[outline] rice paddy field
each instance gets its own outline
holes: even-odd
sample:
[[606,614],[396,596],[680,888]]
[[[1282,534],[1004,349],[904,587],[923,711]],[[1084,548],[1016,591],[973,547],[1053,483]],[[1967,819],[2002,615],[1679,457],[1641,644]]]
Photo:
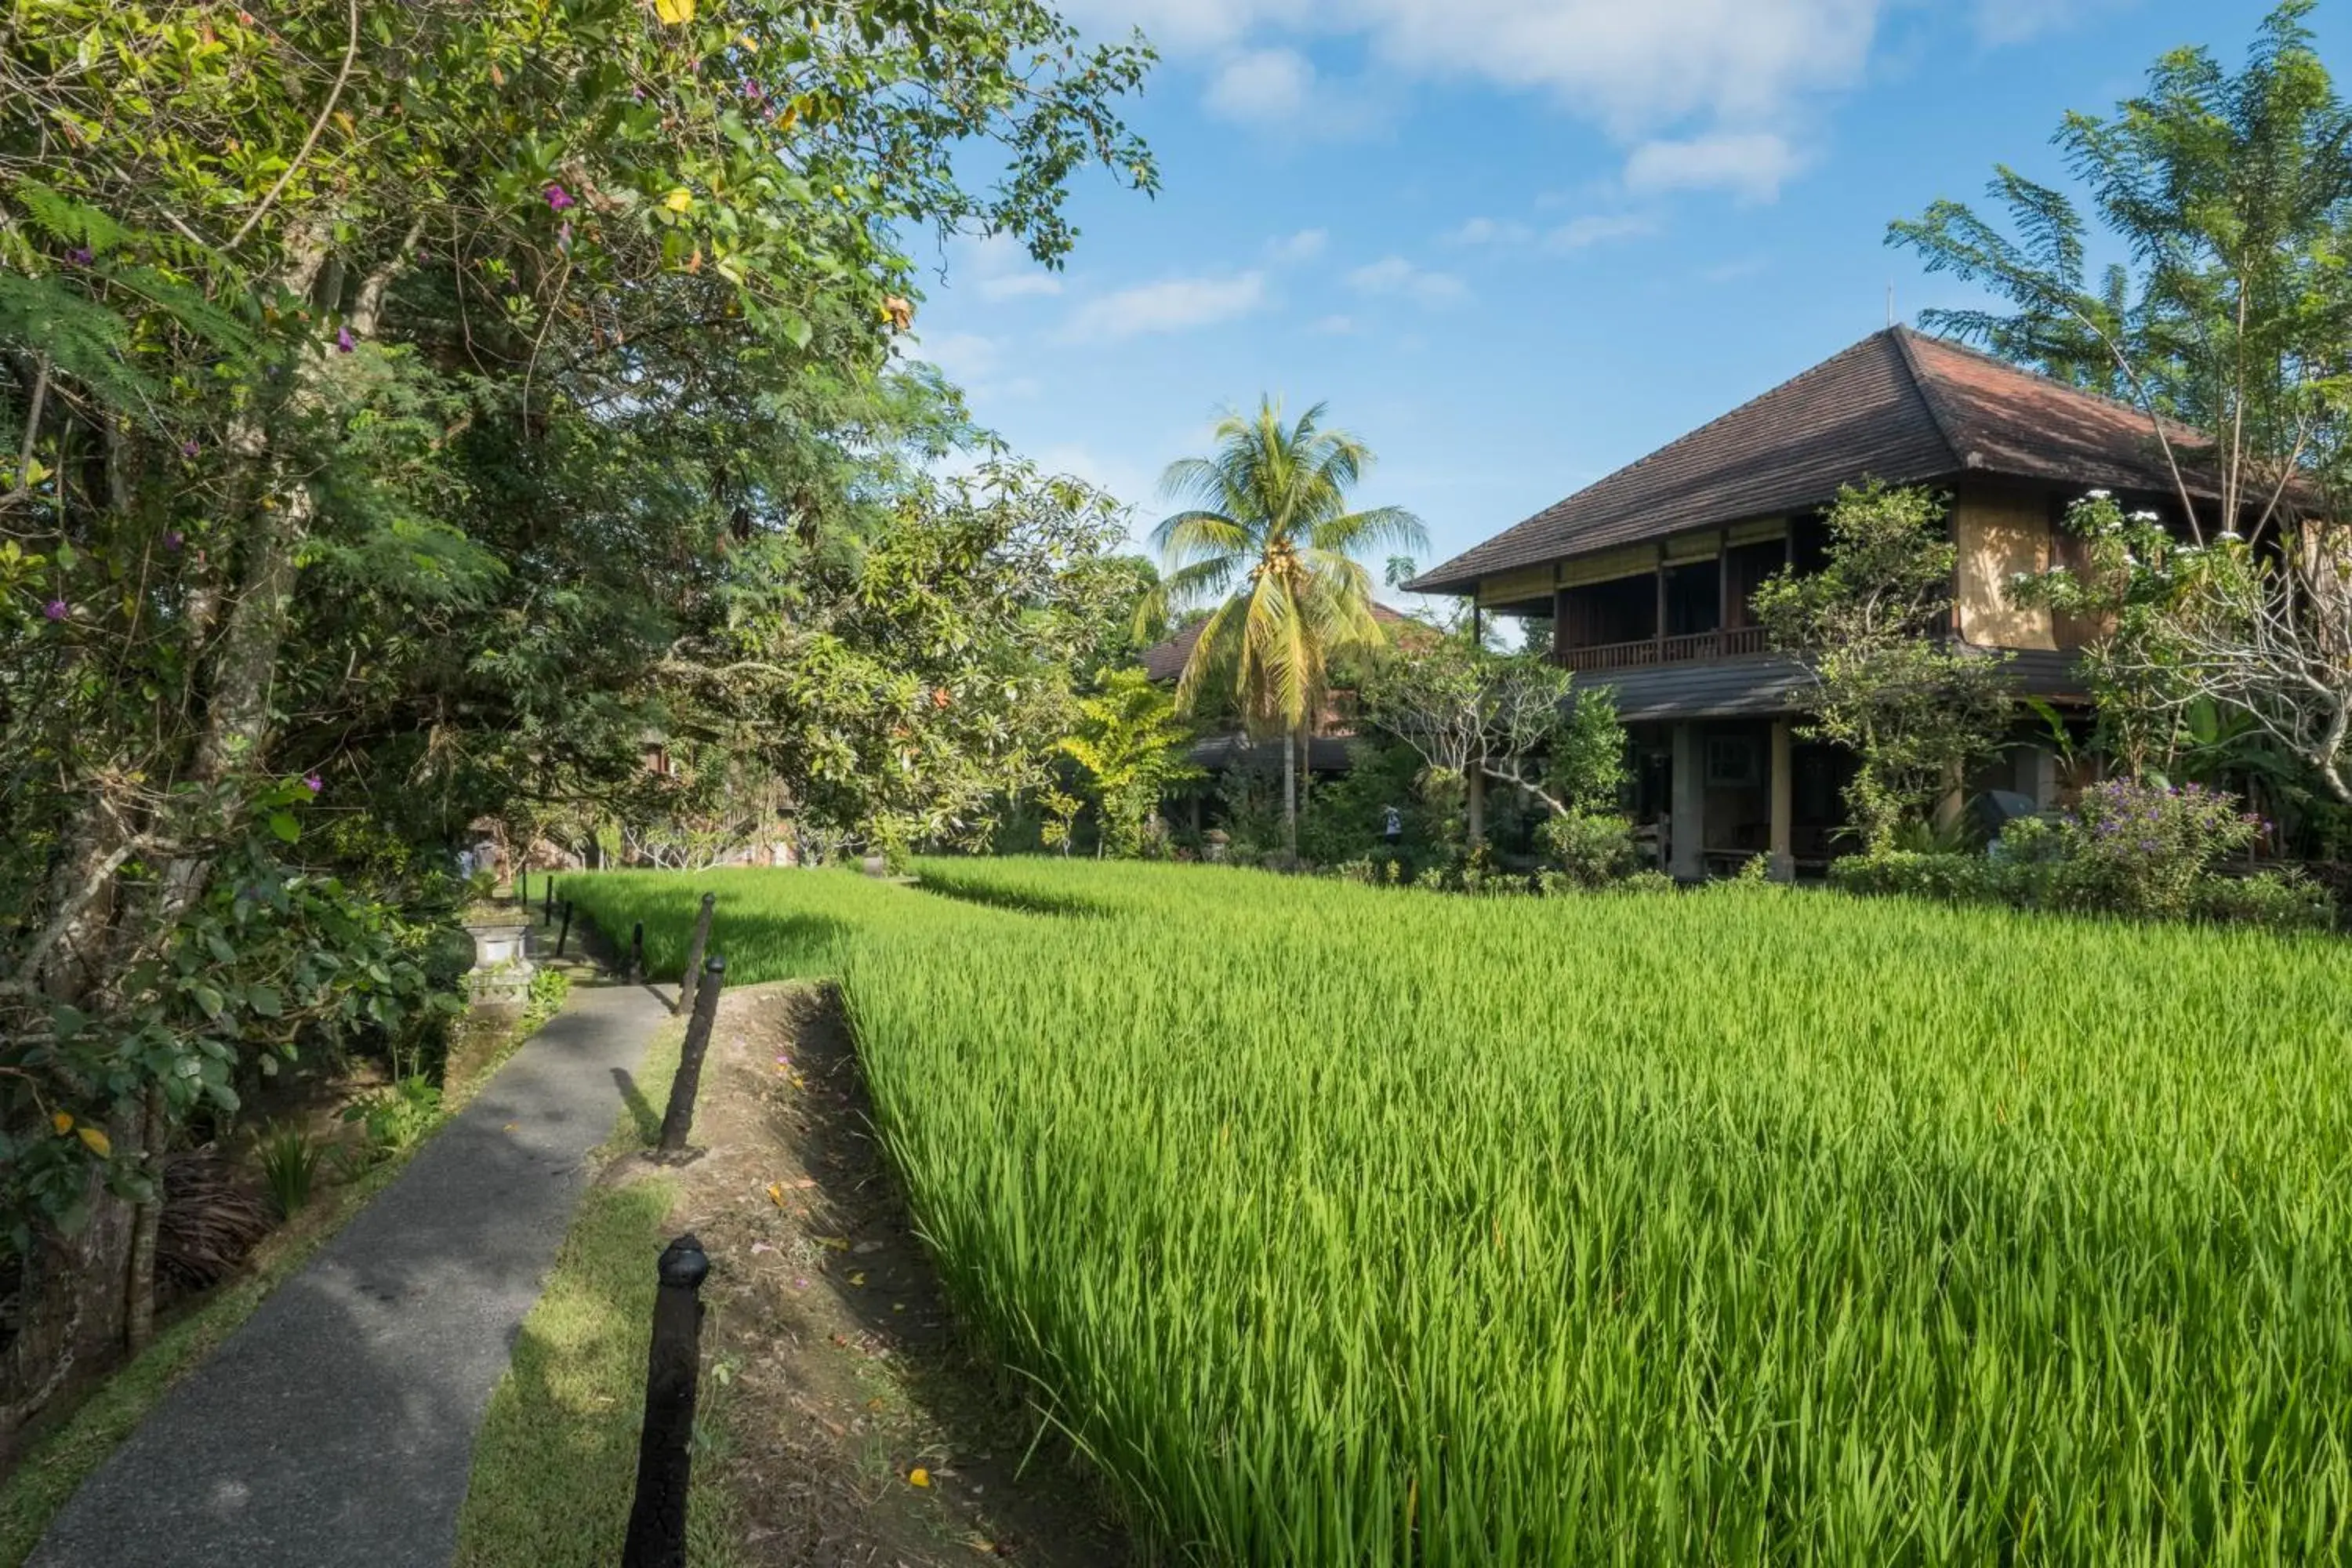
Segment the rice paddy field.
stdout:
[[964,860],[925,863],[919,889],[800,870],[574,879],[570,889],[609,931],[639,918],[680,952],[698,892],[715,887],[732,979],[837,974],[887,1144],[949,1290],[985,1349],[1029,1380],[1142,1529],[1177,1561],[1223,1564],[2273,1564],[2352,1562],[2352,986],[2342,944],[1736,887],[1685,895],[1475,900],[1202,868]]

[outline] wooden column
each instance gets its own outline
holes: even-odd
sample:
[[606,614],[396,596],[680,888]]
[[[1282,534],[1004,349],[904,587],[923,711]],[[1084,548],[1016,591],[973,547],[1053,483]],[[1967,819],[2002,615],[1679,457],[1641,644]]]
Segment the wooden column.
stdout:
[[1787,718],[1772,721],[1770,734],[1770,805],[1769,873],[1775,881],[1792,882],[1795,872],[1793,851],[1793,786],[1791,723]]
[[1719,646],[1722,633],[1730,626],[1729,609],[1731,597],[1728,554],[1728,530],[1719,530],[1717,539],[1718,592],[1718,612],[1717,628]]
[[1697,881],[1705,878],[1705,792],[1703,748],[1699,724],[1685,721],[1674,725],[1669,836],[1668,872],[1681,881]]
[[1663,643],[1666,634],[1668,599],[1666,573],[1667,569],[1664,546],[1662,541],[1656,548],[1655,585],[1655,621],[1654,635],[1659,661],[1663,663]]

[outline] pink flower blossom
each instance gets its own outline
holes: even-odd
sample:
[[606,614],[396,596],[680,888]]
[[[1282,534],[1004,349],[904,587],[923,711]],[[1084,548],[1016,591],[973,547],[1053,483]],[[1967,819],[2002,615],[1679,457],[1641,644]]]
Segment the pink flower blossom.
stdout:
[[305,787],[315,796],[323,791],[323,780],[315,773],[305,777],[302,781]]
[[186,439],[180,446],[181,454],[185,458],[193,458],[199,454],[200,447],[197,442],[193,439]]
[[335,341],[336,347],[339,353],[354,353],[355,343],[348,327],[339,328]]
[[44,607],[44,616],[52,622],[63,621],[69,615],[69,605],[61,598],[56,598],[47,603]]
[[551,210],[560,213],[575,205],[575,199],[561,184],[551,183],[544,190],[544,198]]
[[162,542],[166,551],[177,552],[184,545],[184,533],[175,529],[165,531]]

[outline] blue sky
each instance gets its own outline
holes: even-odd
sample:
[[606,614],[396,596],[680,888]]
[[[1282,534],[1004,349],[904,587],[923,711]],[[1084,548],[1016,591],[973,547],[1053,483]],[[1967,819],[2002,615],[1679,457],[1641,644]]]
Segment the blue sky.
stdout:
[[[1158,517],[1157,476],[1170,459],[1202,449],[1216,414],[1273,392],[1297,408],[1320,399],[1381,458],[1360,500],[1412,508],[1430,528],[1433,565],[1885,325],[1890,283],[1901,319],[1964,293],[1883,243],[1886,224],[1943,195],[1976,199],[1998,160],[2048,180],[2063,176],[2049,136],[2066,109],[2105,110],[2169,47],[2204,42],[2234,63],[2269,7],[2263,0],[1067,0],[1064,10],[1097,36],[1140,26],[1163,57],[1131,119],[1160,157],[1164,189],[1152,200],[1089,180],[1074,205],[1084,235],[1066,271],[1048,276],[1003,242],[956,246],[927,282],[919,350],[967,388],[976,415],[1027,455],[1103,485],[1138,508],[1138,536]],[[2344,0],[2318,16],[2324,47],[2347,36]]]

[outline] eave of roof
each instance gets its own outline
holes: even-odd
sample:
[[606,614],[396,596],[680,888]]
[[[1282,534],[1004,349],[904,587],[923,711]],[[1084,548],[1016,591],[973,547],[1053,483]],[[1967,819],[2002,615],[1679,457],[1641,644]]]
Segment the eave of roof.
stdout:
[[[2061,384],[1963,346],[1895,328],[1876,333],[1405,584],[1410,592],[1472,594],[1485,576],[1691,531],[1810,509],[1831,501],[1841,486],[1868,476],[1896,483],[1941,482],[1977,473],[2141,490],[2171,489],[2170,472],[2151,454],[2153,429],[2138,409]],[[2175,444],[2197,439],[2191,431],[2169,426]]]

